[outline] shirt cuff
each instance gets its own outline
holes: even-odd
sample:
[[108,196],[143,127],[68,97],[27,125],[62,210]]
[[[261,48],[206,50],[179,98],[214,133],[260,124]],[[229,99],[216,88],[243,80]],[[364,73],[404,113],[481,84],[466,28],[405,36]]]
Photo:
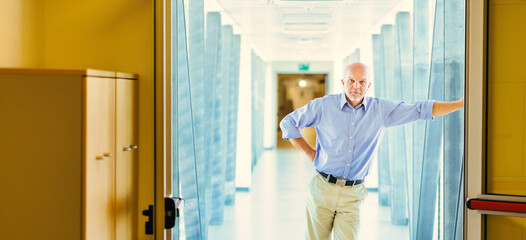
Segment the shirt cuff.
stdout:
[[292,138],[301,138],[303,137],[299,129],[296,127],[291,123],[284,118],[280,123],[280,127],[282,131],[282,138],[286,140],[288,140]]
[[434,100],[428,100],[423,103],[421,109],[421,119],[426,120],[433,120],[434,118],[432,115],[433,106],[434,104]]

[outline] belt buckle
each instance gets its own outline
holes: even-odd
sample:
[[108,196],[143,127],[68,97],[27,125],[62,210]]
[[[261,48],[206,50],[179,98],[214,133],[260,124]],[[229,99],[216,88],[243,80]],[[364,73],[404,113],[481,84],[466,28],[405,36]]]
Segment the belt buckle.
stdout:
[[336,183],[335,184],[342,187],[345,187],[346,181],[346,180],[341,179],[337,178],[336,181]]

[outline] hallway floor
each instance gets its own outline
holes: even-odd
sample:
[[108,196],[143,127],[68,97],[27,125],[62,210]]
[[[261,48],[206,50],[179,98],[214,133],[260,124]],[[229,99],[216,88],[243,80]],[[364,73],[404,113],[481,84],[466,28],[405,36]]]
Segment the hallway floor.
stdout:
[[[222,225],[209,227],[209,240],[263,240],[286,239],[304,239],[305,225],[305,200],[304,196],[308,182],[314,173],[314,168],[309,162],[306,157],[296,150],[270,150],[265,152],[254,169],[251,188],[249,192],[237,192],[234,206],[225,206],[225,219]],[[361,210],[361,226],[359,239],[364,240],[382,239],[399,240],[409,239],[409,233],[408,226],[395,226],[390,223],[390,217],[389,208],[379,206],[377,192],[370,192]]]

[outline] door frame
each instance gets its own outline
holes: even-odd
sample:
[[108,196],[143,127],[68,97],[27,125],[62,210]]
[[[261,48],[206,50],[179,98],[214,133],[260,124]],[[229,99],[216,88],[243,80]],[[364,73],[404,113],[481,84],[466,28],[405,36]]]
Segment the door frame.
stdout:
[[[518,196],[512,196],[493,194],[486,194],[486,168],[487,104],[487,45],[488,23],[488,5],[489,0],[480,1],[474,0],[467,0],[466,25],[466,100],[465,133],[466,139],[465,146],[466,152],[465,183],[465,200],[472,199],[495,201],[520,202],[526,202],[526,197]],[[464,217],[464,239],[486,239],[485,215],[493,215],[526,217],[526,214],[522,213],[482,210],[468,210],[465,206]]]
[[[465,199],[477,198],[483,193],[485,181],[483,182],[485,170],[485,135],[486,130],[485,125],[485,103],[486,55],[486,6],[485,1],[467,0],[466,4],[466,66],[465,127],[465,173]],[[483,239],[483,222],[482,215],[475,211],[468,210],[464,207],[464,239]]]
[[164,228],[165,217],[164,206],[164,198],[172,194],[172,188],[171,184],[172,174],[172,166],[172,140],[171,142],[172,129],[171,125],[172,121],[172,40],[172,0],[154,0],[154,41],[155,49],[154,53],[155,81],[154,85],[155,105],[155,171],[154,175],[155,181],[154,228],[154,235],[156,240],[172,239],[172,231]]

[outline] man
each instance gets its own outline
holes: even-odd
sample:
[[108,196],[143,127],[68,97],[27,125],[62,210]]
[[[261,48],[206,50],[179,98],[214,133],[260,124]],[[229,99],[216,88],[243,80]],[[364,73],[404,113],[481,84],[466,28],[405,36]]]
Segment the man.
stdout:
[[[412,122],[419,119],[430,120],[434,117],[450,113],[463,107],[463,99],[453,102],[445,102],[425,101],[413,103],[396,102],[364,96],[371,85],[367,78],[369,69],[363,64],[355,63],[346,67],[342,83],[344,92],[315,99],[303,107],[287,115],[280,123],[284,139],[290,140],[293,145],[305,153],[314,164],[318,172],[311,180],[306,196],[307,230],[306,235],[307,239],[329,239],[331,231],[335,239],[357,239],[359,224],[359,208],[368,194],[363,182],[369,172],[372,160],[385,128]],[[312,148],[304,139],[299,130],[305,127],[315,127],[317,134],[316,149]]]

